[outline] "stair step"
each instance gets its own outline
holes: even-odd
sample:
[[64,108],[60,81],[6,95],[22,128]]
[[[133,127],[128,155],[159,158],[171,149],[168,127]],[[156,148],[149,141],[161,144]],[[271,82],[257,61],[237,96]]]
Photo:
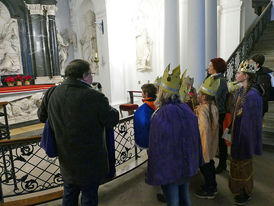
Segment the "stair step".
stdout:
[[268,40],[272,41],[274,39],[274,35],[272,34],[263,34],[263,36],[261,36],[259,40]]
[[274,43],[274,40],[272,40],[260,38],[257,44],[270,44]]
[[263,128],[263,133],[270,134],[272,134],[273,140],[274,138],[274,128],[266,127]]
[[266,29],[263,33],[263,35],[274,35],[274,28],[272,29]]
[[265,61],[274,61],[274,56],[270,55],[269,56],[265,56]]
[[274,42],[273,45],[259,44],[253,48],[255,49],[253,50],[272,50],[274,53]]
[[263,145],[274,146],[274,139],[272,140],[273,139],[268,139],[267,137],[267,139],[263,137],[262,141],[263,143]]
[[273,29],[274,29],[274,24],[268,24],[266,30]]
[[266,58],[265,63],[266,64],[272,64],[273,65],[274,64],[274,60],[267,60]]
[[265,48],[257,48],[255,51],[256,55],[258,53],[262,53],[266,55],[273,55],[274,54],[274,50],[273,49]]

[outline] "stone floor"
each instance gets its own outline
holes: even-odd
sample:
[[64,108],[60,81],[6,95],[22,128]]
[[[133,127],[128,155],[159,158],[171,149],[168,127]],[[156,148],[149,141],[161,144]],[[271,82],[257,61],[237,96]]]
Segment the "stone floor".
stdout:
[[[100,187],[99,194],[99,206],[155,206],[166,205],[157,201],[156,194],[160,191],[160,187],[154,187],[147,185],[144,181],[146,168],[146,164],[145,164],[134,171],[118,179],[104,185]],[[274,165],[272,164],[274,161],[274,151],[269,150],[264,152],[262,156],[258,156],[254,158],[254,181],[255,185],[254,192],[252,199],[248,202],[248,206],[274,206]],[[220,175],[217,175],[218,190],[218,194],[215,200],[209,200],[199,199],[194,196],[193,193],[200,185],[202,181],[200,173],[192,178],[190,189],[191,197],[193,206],[199,205],[208,206],[229,206],[233,205],[233,197],[228,188],[228,172],[225,172]],[[39,205],[41,206],[60,206],[62,199],[47,203]]]

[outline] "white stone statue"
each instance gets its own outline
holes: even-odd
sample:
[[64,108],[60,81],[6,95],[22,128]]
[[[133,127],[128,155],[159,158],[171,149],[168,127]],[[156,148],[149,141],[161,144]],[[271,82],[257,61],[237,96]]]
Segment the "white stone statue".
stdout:
[[89,62],[95,70],[94,72],[97,73],[98,71],[98,66],[94,61],[94,59],[98,52],[97,49],[97,44],[96,29],[96,25],[93,23],[96,21],[95,14],[93,11],[89,10],[85,15],[85,21],[86,19],[85,26],[85,30],[80,41],[82,52],[83,58]]
[[19,74],[23,74],[22,67],[20,49],[20,43],[19,39],[18,30],[17,20],[15,19],[10,18],[10,15],[7,9],[4,4],[0,2],[0,75]]
[[77,49],[77,36],[75,32],[71,29],[66,29],[63,31],[63,35],[62,35],[65,41],[69,42],[68,43],[73,45],[74,49]]
[[59,65],[61,74],[64,74],[65,67],[64,65],[67,59],[69,54],[68,51],[69,47],[69,43],[65,41],[63,37],[61,35],[58,29],[56,29],[57,39],[58,49],[59,61]]
[[148,30],[144,29],[140,33],[136,35],[136,66],[138,71],[143,71],[150,70],[151,68],[151,50],[152,42],[147,33],[147,31]]

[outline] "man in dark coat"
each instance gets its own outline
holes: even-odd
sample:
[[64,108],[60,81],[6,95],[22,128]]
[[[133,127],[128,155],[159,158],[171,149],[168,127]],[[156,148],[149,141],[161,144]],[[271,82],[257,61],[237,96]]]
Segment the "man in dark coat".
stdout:
[[105,139],[105,128],[111,128],[117,124],[119,120],[119,115],[118,111],[110,106],[107,98],[101,93],[93,89],[90,85],[92,82],[92,76],[89,63],[83,60],[74,60],[66,67],[65,74],[66,79],[62,84],[47,91],[43,99],[41,106],[38,111],[38,116],[41,122],[45,122],[47,117],[55,135],[61,173],[64,181],[64,186],[63,205],[77,205],[80,191],[82,192],[81,205],[98,205],[98,188],[101,181],[108,173],[108,166],[107,151]]
[[264,89],[263,100],[263,117],[265,113],[268,112],[268,101],[270,96],[271,86],[271,78],[269,74],[269,73],[273,72],[272,70],[266,67],[263,67],[263,65],[265,61],[265,56],[261,54],[257,54],[253,56],[250,59],[256,63],[257,70],[256,75],[256,82]]

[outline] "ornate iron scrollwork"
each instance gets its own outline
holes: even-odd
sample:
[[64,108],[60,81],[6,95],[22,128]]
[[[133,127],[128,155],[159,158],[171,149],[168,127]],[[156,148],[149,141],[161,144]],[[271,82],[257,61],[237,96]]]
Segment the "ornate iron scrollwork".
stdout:
[[[63,180],[60,171],[58,158],[48,158],[44,151],[40,148],[39,143],[40,139],[36,139],[25,143],[15,143],[11,145],[0,147],[0,174],[2,187],[4,192],[3,197],[9,197],[18,195],[22,195],[58,187],[63,185]],[[120,123],[114,128],[115,138],[115,152],[116,162],[115,166],[117,167],[127,162],[133,158],[139,158],[138,154],[143,150],[139,149],[135,150],[134,132],[133,125],[133,117],[131,116],[120,121]]]
[[266,9],[263,13],[259,18],[254,26],[247,33],[244,38],[236,49],[232,54],[227,61],[227,70],[225,74],[225,78],[226,77],[228,81],[234,81],[235,79],[235,74],[237,73],[238,67],[241,61],[248,58],[251,52],[259,38],[263,31],[266,27],[267,24],[270,20],[271,12],[271,8],[270,4],[269,4]]

